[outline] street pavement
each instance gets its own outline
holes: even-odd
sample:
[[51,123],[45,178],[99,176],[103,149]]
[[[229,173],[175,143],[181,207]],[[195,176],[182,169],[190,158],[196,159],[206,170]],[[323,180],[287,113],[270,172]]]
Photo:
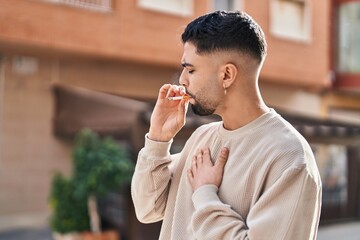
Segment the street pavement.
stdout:
[[360,240],[360,221],[356,221],[358,222],[351,222],[338,224],[334,224],[326,226],[321,226],[319,229],[318,236],[318,240]]
[[21,229],[11,230],[0,232],[0,240],[53,240],[52,233],[50,229],[48,228],[34,229],[28,228],[30,229]]
[[[360,221],[354,222],[338,224],[334,224],[325,226],[321,226],[319,229],[318,236],[317,240],[360,240]],[[46,228],[36,229],[24,229],[12,230],[4,231],[0,232],[0,240],[53,240],[51,231],[47,226]]]

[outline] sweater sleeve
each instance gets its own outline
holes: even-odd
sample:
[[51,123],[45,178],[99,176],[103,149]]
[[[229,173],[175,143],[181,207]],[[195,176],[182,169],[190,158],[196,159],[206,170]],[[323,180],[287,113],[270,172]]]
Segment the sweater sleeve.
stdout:
[[136,215],[139,221],[145,223],[149,223],[159,221],[163,218],[168,194],[171,176],[169,168],[171,161],[170,148],[172,141],[168,142],[158,142],[150,140],[145,135],[145,146],[139,153],[137,162],[131,184],[131,194],[135,209]]
[[217,193],[217,187],[210,185],[203,186],[193,193],[193,201],[195,209],[192,219],[192,226],[196,239],[257,239],[289,239],[293,240],[316,239],[317,229],[321,203],[321,186],[308,172],[305,166],[301,168],[291,168],[284,172],[281,176],[271,187],[264,191],[260,198],[253,205],[250,210],[246,220],[236,212],[228,205],[222,202]]

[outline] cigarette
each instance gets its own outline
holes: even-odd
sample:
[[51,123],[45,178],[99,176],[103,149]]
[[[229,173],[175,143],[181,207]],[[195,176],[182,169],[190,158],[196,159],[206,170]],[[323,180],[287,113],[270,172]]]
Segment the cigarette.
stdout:
[[192,97],[188,95],[184,95],[182,96],[168,97],[166,98],[169,100],[176,100],[189,99]]

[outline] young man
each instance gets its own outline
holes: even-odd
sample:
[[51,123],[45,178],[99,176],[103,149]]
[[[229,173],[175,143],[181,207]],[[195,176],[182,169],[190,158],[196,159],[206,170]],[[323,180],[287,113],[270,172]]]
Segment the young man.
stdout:
[[[266,55],[266,42],[262,30],[252,18],[244,13],[218,11],[197,18],[188,25],[182,35],[184,50],[182,59],[183,71],[180,77],[180,86],[166,84],[160,88],[157,102],[152,114],[149,131],[145,138],[145,147],[140,151],[132,183],[132,196],[138,218],[141,222],[148,223],[163,220],[160,239],[209,239],[213,240],[234,239],[289,239],[293,240],[316,239],[321,207],[321,182],[313,154],[307,142],[294,128],[272,109],[268,108],[262,100],[258,87],[258,77]],[[222,121],[201,126],[191,136],[180,153],[171,156],[169,151],[173,138],[184,125],[189,102],[196,114],[203,115],[216,114],[222,117]],[[171,101],[167,97],[189,95],[190,99]]]

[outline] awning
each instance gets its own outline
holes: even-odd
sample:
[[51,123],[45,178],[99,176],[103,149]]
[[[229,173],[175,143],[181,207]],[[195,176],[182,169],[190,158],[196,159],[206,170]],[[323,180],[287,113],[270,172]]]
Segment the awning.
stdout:
[[55,100],[55,109],[53,123],[54,132],[57,136],[66,137],[72,137],[80,130],[84,128],[89,128],[101,134],[108,134],[123,137],[129,134],[131,125],[135,122],[139,115],[139,113],[145,111],[149,105],[144,102],[122,97],[109,94],[71,86],[61,85],[55,85],[53,89]]

